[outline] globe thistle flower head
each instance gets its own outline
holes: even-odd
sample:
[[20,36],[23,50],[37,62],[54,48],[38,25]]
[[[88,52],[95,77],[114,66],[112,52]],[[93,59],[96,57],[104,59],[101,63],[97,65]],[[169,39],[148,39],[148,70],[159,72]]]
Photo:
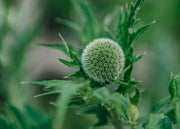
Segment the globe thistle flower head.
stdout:
[[89,43],[84,50],[82,56],[82,66],[85,72],[89,77],[98,82],[104,83],[107,82],[111,82],[119,78],[119,76],[124,66],[124,55],[123,51],[119,45],[119,44],[114,41],[110,39],[104,38],[99,38],[101,39],[97,39]]

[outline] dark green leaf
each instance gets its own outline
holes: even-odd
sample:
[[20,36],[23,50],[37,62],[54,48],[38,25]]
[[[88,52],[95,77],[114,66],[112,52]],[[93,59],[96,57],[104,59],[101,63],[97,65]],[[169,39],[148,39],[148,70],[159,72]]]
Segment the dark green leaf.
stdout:
[[0,129],[8,129],[8,122],[7,124],[6,120],[4,120],[0,115]]
[[138,29],[134,32],[132,32],[134,33],[130,32],[130,36],[129,39],[130,37],[129,43],[130,41],[130,46],[133,42],[133,41],[137,40],[141,34],[142,34],[152,26],[155,22],[154,20],[152,23],[144,26]]
[[9,107],[10,109],[14,114],[17,119],[17,120],[23,129],[27,129],[27,124],[25,120],[25,117],[23,115],[20,110],[15,107],[11,105]]
[[168,98],[166,98],[162,100],[156,104],[153,110],[153,113],[164,113],[168,112],[169,108],[170,110],[172,106],[171,100],[168,96]]
[[110,105],[110,99],[109,101],[110,95],[108,91],[105,87],[101,87],[103,88],[98,88],[98,89],[93,92],[95,93],[93,93],[96,98],[97,98],[105,104]]
[[131,62],[135,63],[139,61],[143,56],[144,55],[138,55],[140,56],[135,56],[133,57],[133,61]]
[[131,103],[135,105],[137,105],[139,103],[140,97],[140,92],[138,88],[136,88],[136,94],[131,98],[130,99]]
[[172,121],[167,117],[165,117],[165,118],[161,120],[160,125],[161,123],[160,129],[172,129]]
[[72,61],[68,61],[61,59],[59,59],[61,62],[70,67],[80,67],[81,65],[81,64],[78,58],[77,57],[72,51],[69,47],[67,43],[64,39],[60,33],[59,34],[59,35],[64,44],[67,51],[68,54],[69,52],[69,57],[70,57]]
[[58,58],[60,62],[70,67],[76,67],[74,68],[79,67],[80,67],[78,63],[77,65],[77,63],[72,61],[68,61],[63,59]]
[[115,94],[111,95],[111,99],[112,105],[111,106],[115,108],[117,110],[118,114],[120,117],[126,119],[124,120],[128,120],[128,115],[126,114],[128,114],[130,107],[130,103],[128,98],[127,100],[127,98],[123,96],[118,93],[113,93]]
[[149,121],[146,127],[146,129],[161,129],[161,123],[165,116],[162,114],[151,114],[150,117]]

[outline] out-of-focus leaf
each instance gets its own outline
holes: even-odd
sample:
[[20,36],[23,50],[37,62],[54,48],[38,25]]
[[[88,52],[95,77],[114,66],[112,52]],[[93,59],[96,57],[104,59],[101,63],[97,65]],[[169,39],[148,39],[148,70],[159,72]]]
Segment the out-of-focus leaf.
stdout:
[[108,118],[109,113],[108,112],[104,106],[98,105],[96,106],[90,107],[84,110],[83,113],[88,114],[96,114],[96,116],[97,116],[99,120],[94,126],[101,126],[107,124]]
[[27,129],[27,122],[25,121],[25,117],[23,115],[20,110],[15,107],[11,105],[9,107],[14,114],[17,119],[17,120],[23,129]]
[[80,87],[85,83],[76,84],[78,83],[72,83],[70,84],[69,82],[69,84],[65,86],[62,88],[62,92],[61,97],[60,95],[56,102],[56,107],[57,105],[56,112],[55,122],[56,127],[62,127],[66,112],[68,107],[68,103],[70,102],[70,98],[73,93]]
[[0,129],[8,129],[8,122],[7,124],[6,120],[4,120],[0,115]]
[[23,82],[23,84],[30,84],[40,86],[45,86],[49,88],[54,87],[60,88],[65,86],[68,85],[72,85],[78,83],[78,82],[67,80],[48,80],[46,81],[42,81],[28,82]]
[[95,94],[93,95],[99,99],[99,100],[108,105],[110,105],[110,99],[109,101],[110,95],[108,91],[105,87],[101,87],[103,88],[97,88],[99,89],[95,90],[93,94]]
[[119,14],[120,12],[120,7],[119,6],[115,6],[110,13],[108,13],[105,17],[103,21],[103,24],[107,27],[112,23]]
[[52,92],[47,92],[34,96],[35,97],[40,97],[50,95],[56,94],[60,94],[62,92],[60,91],[50,91]]
[[171,100],[168,96],[168,98],[166,98],[162,100],[156,104],[153,110],[153,113],[166,113],[172,106]]
[[111,97],[112,105],[111,106],[115,108],[117,111],[119,116],[125,119],[126,120],[128,120],[128,115],[127,115],[129,111],[130,107],[130,103],[129,99],[125,97],[120,94],[116,93],[114,93]]
[[81,67],[79,70],[74,73],[71,74],[66,77],[68,78],[88,78],[84,71],[83,71]]
[[50,48],[58,50],[62,52],[67,55],[68,55],[67,51],[64,45],[58,44],[36,44],[36,45]]
[[164,116],[163,114],[151,114],[150,117],[148,124],[146,127],[146,129],[161,129],[161,120],[163,120]]
[[81,26],[73,22],[66,19],[65,19],[58,17],[57,19],[56,17],[56,22],[63,24],[73,29],[78,32],[82,31],[81,30]]
[[178,100],[176,104],[176,116],[177,118],[176,119],[178,124],[180,124],[180,101]]

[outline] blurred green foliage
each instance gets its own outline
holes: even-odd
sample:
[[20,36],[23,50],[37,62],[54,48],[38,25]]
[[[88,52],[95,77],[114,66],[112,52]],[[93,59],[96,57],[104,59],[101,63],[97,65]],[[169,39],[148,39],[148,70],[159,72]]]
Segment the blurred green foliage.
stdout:
[[[58,31],[62,24],[59,25],[56,21],[66,24],[79,31],[80,37],[88,37],[80,41],[86,44],[91,40],[91,36],[94,38],[105,35],[101,30],[103,28],[101,23],[96,22],[100,20],[112,29],[116,23],[114,19],[111,26],[109,26],[109,16],[105,17],[104,22],[102,19],[108,12],[112,12],[108,15],[115,17],[117,16],[119,7],[127,2],[132,2],[129,0],[111,0],[113,1],[105,0],[100,1],[94,0],[89,0],[91,7],[94,6],[93,10],[96,15],[89,14],[86,11],[78,10],[78,6],[82,4],[81,1],[73,2],[75,9],[78,13],[78,16],[74,11],[73,4],[68,0],[49,0],[45,1],[41,0],[37,1],[33,0],[0,0],[0,113],[6,116],[4,108],[7,103],[13,105],[10,110],[14,109],[15,112],[21,112],[22,118],[35,119],[42,124],[39,120],[45,115],[33,116],[32,112],[28,113],[26,105],[24,108],[24,103],[31,103],[26,97],[26,95],[33,90],[30,88],[27,89],[20,84],[21,81],[30,80],[28,73],[26,71],[29,63],[27,57],[29,53],[30,45],[35,38],[42,35],[38,35],[39,31],[43,35],[44,33],[41,28],[45,28],[47,32],[51,33],[51,29]],[[150,109],[143,109],[148,114],[152,109],[153,105],[161,98],[168,95],[168,85],[170,74],[170,72],[177,73],[180,69],[179,65],[180,63],[179,52],[180,46],[180,0],[160,0],[156,1],[149,0],[145,0],[138,17],[144,19],[145,24],[155,18],[157,22],[151,30],[144,34],[142,38],[138,39],[135,51],[135,53],[141,53],[146,52],[146,54],[140,63],[135,66],[135,71],[132,76],[137,80],[141,80],[145,90],[144,91],[142,99],[142,105],[148,102]],[[96,120],[90,122],[91,116],[80,116],[74,113],[73,109],[68,109],[73,113],[69,113],[65,121],[76,121],[73,123],[79,123],[78,129],[85,127],[85,124],[90,125],[94,124]],[[18,125],[13,125],[18,118],[14,117],[9,119],[7,118],[0,118],[0,122],[5,121],[3,119],[12,120],[4,125],[0,124],[0,128],[12,128],[12,126],[17,127],[21,126],[17,121]],[[70,44],[72,45],[83,48],[80,44],[79,38],[76,38],[77,34],[69,32],[68,28],[64,27],[60,29],[69,34],[67,38],[75,36],[75,42],[78,44]],[[164,115],[152,115],[149,123],[151,123],[151,119],[155,119],[158,121],[159,118],[164,117]],[[78,26],[64,19],[72,19],[78,22]],[[37,121],[31,120],[32,128],[43,128],[33,124]],[[45,78],[43,74],[41,77],[32,77],[36,80]],[[88,30],[87,26],[81,26],[83,24],[93,27],[91,31]],[[81,22],[78,17],[83,15],[86,17]],[[72,125],[64,125],[64,128],[72,128]],[[45,127],[51,128],[51,123],[47,120],[49,124]],[[177,112],[179,112],[179,105],[177,102]],[[175,125],[174,128],[178,129],[179,125]],[[110,36],[109,30],[106,30],[107,34]],[[97,20],[91,20],[96,16]],[[176,117],[179,124],[179,116]],[[118,8],[113,9],[115,4]],[[43,107],[43,111],[48,107]],[[76,29],[80,26],[81,30]],[[76,115],[73,119],[72,114]],[[97,119],[94,115],[93,119]],[[139,105],[140,109],[143,106]],[[103,127],[109,129],[110,127]],[[84,14],[79,13],[82,11]],[[58,17],[64,17],[62,18],[56,18]],[[141,27],[141,24],[137,25]],[[49,103],[46,100],[45,103]],[[37,104],[36,106],[41,106]],[[14,115],[13,112],[10,113]]]

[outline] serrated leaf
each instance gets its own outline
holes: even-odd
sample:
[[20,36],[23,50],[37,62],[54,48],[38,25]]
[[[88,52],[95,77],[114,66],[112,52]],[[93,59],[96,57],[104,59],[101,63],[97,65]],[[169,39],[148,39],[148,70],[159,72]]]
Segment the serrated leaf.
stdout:
[[67,51],[68,54],[69,52],[69,56],[72,61],[67,61],[63,59],[59,59],[61,62],[70,67],[80,67],[81,65],[81,64],[77,56],[72,52],[67,43],[64,39],[60,33],[59,34],[59,35],[64,44]]
[[133,57],[133,62],[132,60],[133,64],[139,61],[143,56],[143,53],[142,55],[136,56]]
[[136,94],[131,98],[130,99],[131,103],[135,105],[137,105],[139,103],[140,97],[140,92],[138,88],[136,88]]
[[135,33],[130,33],[130,37],[129,38],[130,40],[129,41],[130,45],[136,40],[138,39],[141,34],[142,34],[152,26],[155,22],[154,20],[151,24],[147,24],[147,25],[141,27],[134,32]]
[[128,25],[131,26],[133,25],[135,21],[135,17],[137,13],[138,9],[140,9],[141,6],[144,0],[137,0],[135,4],[131,4],[131,9],[129,14]]
[[63,59],[58,58],[59,61],[65,65],[71,67],[75,67],[76,68],[80,67],[78,63],[77,65],[77,63],[72,61],[68,61]]

